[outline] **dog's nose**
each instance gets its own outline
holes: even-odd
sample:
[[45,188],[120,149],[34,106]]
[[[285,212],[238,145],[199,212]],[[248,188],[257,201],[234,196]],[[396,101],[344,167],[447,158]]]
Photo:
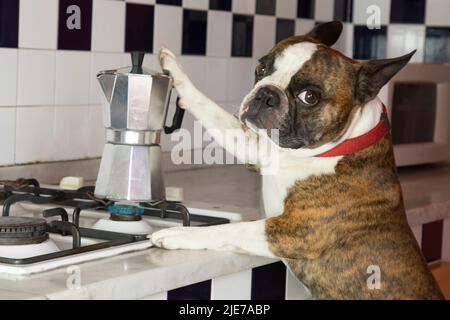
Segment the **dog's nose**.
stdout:
[[260,105],[268,108],[272,108],[277,107],[280,103],[280,97],[278,93],[273,89],[271,87],[265,86],[266,87],[261,87],[258,91],[255,97],[255,100],[260,103]]

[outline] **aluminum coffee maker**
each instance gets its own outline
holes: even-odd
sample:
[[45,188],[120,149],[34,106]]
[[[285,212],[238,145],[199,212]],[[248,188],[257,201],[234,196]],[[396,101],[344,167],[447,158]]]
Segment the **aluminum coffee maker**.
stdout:
[[178,103],[171,128],[165,126],[171,93],[173,86],[171,77],[165,74],[146,69],[142,67],[144,52],[132,52],[132,67],[103,71],[96,75],[102,89],[103,118],[106,129],[106,142],[102,157],[95,190],[95,196],[115,201],[148,202],[165,200],[165,188],[162,169],[162,153],[160,143],[162,129],[169,134],[180,128],[184,114],[184,110],[178,107]]

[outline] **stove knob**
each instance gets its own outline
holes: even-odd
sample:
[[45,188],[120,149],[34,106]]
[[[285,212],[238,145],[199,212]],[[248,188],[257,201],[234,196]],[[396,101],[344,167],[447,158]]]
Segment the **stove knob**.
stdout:
[[166,190],[166,199],[167,201],[178,202],[183,202],[184,198],[183,200],[184,195],[183,188],[173,187],[167,187]]
[[59,186],[61,189],[70,190],[77,190],[82,187],[83,187],[84,182],[84,178],[82,177],[63,177],[65,178],[61,179]]

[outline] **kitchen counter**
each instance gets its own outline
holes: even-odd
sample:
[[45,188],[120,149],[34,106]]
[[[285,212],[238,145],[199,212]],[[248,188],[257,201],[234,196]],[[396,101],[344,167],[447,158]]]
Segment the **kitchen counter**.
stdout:
[[[159,293],[210,279],[228,275],[273,263],[275,260],[225,252],[201,251],[168,251],[153,248],[146,250],[82,264],[80,266],[80,288],[70,285],[73,278],[66,267],[16,280],[0,278],[0,299],[124,299],[163,298]],[[230,166],[170,172],[166,174],[166,185],[184,187],[185,198],[189,201],[199,201],[217,204],[226,204],[241,208],[253,218],[261,213],[260,182],[257,174],[250,172],[239,166]],[[450,166],[426,166],[413,169],[409,168],[399,170],[410,224],[415,226],[441,219],[450,218]]]

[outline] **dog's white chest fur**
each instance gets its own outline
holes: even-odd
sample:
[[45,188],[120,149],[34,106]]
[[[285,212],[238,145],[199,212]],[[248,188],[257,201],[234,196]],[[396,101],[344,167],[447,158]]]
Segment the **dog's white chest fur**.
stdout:
[[335,173],[335,168],[338,162],[343,157],[323,158],[309,158],[299,159],[288,155],[284,156],[280,156],[280,167],[278,173],[275,175],[262,175],[262,195],[266,217],[270,217],[277,216],[283,213],[284,209],[284,202],[288,193],[290,188],[298,181],[304,180],[312,176]]

